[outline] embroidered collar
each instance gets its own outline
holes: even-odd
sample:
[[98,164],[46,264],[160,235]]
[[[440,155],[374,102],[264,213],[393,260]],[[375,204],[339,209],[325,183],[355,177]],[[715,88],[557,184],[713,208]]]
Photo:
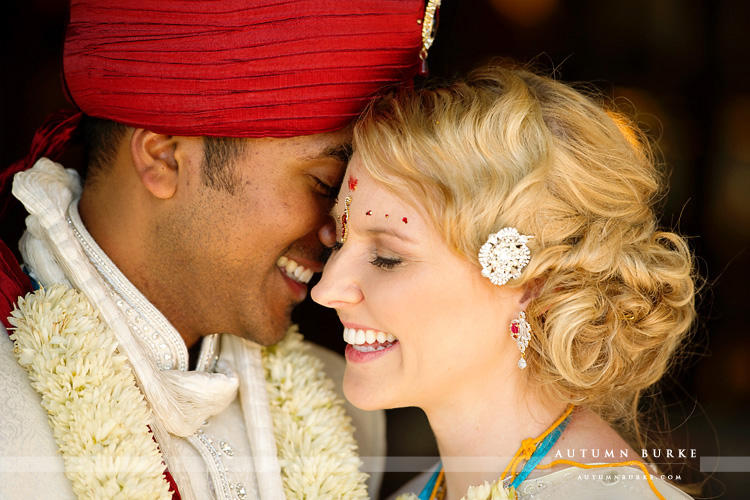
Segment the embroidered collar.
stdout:
[[111,295],[118,306],[126,316],[131,329],[148,348],[160,369],[175,369],[183,371],[188,370],[188,351],[183,339],[163,314],[126,278],[94,240],[85,227],[78,212],[78,200],[74,200],[69,207],[67,220],[86,255],[109,286]]

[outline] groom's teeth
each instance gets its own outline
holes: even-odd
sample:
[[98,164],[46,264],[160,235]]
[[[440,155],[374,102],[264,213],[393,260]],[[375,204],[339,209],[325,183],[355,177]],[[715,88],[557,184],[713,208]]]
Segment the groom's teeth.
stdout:
[[[370,329],[364,330],[365,329],[344,328],[343,335],[344,342],[358,347],[361,346],[367,347],[373,344],[381,344],[392,343],[396,341],[396,337],[391,334],[387,334],[384,332]],[[379,345],[372,348],[371,350],[379,350],[384,347]],[[364,352],[370,352],[365,350]]]
[[295,261],[285,256],[281,256],[277,261],[277,266],[290,278],[300,283],[307,284],[314,275],[314,271],[299,264]]

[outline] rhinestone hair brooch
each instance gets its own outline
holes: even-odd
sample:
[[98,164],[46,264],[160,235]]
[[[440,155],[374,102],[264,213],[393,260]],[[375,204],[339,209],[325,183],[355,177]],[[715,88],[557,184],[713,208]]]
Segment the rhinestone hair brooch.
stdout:
[[479,261],[482,266],[482,275],[488,278],[494,285],[504,285],[511,279],[518,278],[530,260],[530,251],[526,244],[533,236],[520,234],[515,227],[506,227],[488,237],[487,241],[481,248],[478,255]]

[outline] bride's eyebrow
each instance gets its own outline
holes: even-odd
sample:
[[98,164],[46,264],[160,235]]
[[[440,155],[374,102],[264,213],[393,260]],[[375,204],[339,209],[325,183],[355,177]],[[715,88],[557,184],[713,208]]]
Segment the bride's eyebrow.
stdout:
[[386,235],[414,244],[418,243],[406,234],[400,231],[391,228],[383,227],[375,227],[373,228],[368,228],[365,232],[367,235],[374,236]]

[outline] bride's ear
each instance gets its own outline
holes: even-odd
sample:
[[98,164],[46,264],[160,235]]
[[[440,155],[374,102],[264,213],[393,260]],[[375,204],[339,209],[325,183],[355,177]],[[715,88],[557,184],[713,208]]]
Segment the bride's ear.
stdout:
[[524,287],[524,292],[520,299],[519,304],[524,311],[529,303],[533,300],[539,297],[542,291],[545,281],[543,278],[538,278],[528,282]]

